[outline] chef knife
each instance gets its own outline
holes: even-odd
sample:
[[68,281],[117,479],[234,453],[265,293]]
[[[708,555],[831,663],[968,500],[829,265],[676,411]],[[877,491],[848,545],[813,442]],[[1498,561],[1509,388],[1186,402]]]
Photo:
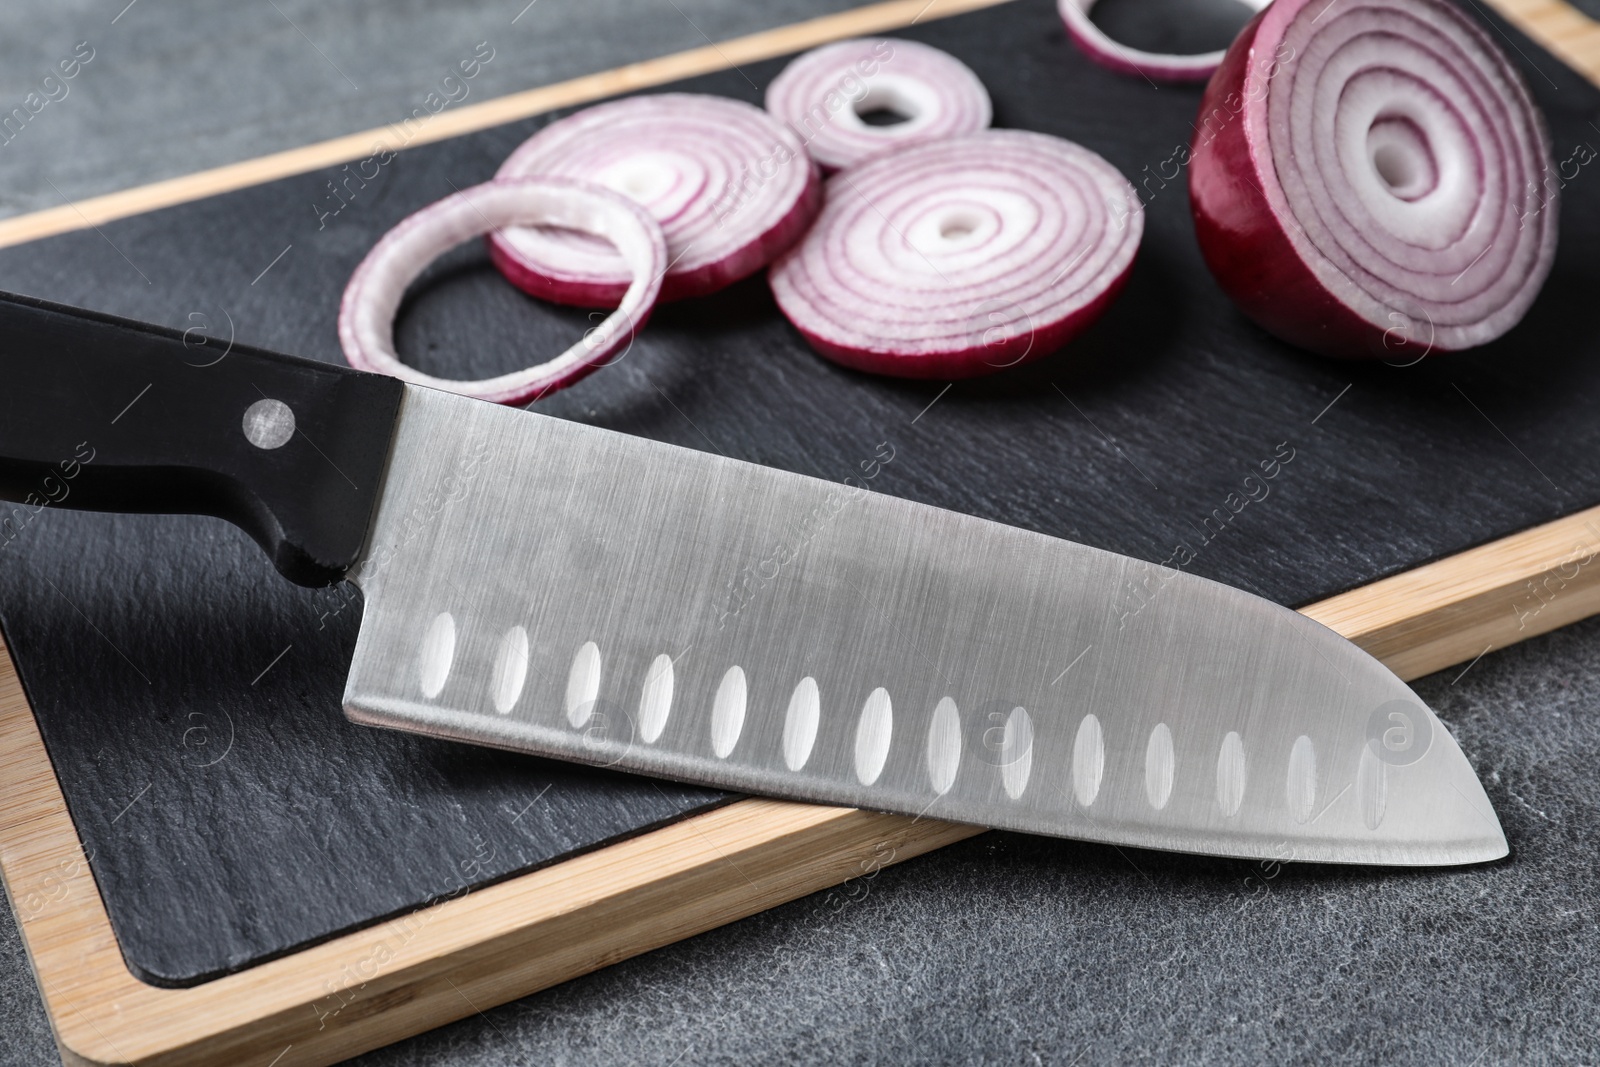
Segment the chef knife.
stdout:
[[224,353],[185,334],[22,297],[0,297],[0,497],[20,503],[0,524],[2,545],[38,506],[212,515],[234,522],[262,544],[283,576],[307,586],[354,581],[365,606],[343,702],[352,720],[734,790],[1141,847],[1276,860],[1412,865],[1466,864],[1504,857],[1508,846],[1482,786],[1447,729],[1399,678],[1341,636],[1280,605],[1170,568],[868,491],[473,400],[335,366],[235,345]]

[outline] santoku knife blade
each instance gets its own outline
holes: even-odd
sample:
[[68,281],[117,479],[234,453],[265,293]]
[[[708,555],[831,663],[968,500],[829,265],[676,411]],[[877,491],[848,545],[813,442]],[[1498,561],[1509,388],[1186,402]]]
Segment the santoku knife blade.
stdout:
[[236,345],[219,361],[178,333],[11,296],[0,301],[0,496],[34,505],[219,514],[251,532],[287,576],[308,585],[350,578],[366,602],[343,704],[351,719],[723,788],[1142,847],[1276,860],[1437,866],[1495,860],[1509,851],[1489,800],[1448,730],[1403,682],[1356,646],[1292,610],[1180,571],[869,491],[774,470]]

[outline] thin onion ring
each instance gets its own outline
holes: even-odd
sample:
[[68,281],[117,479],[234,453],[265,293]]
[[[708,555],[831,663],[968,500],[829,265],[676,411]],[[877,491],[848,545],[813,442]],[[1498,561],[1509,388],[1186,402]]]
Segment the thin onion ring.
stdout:
[[[668,262],[664,235],[658,223],[638,203],[598,185],[563,179],[498,179],[457,192],[410,215],[385,234],[355,270],[342,298],[338,327],[341,346],[352,367],[395,376],[406,382],[504,404],[518,404],[542,397],[587,375],[627,347],[654,307]],[[493,378],[471,381],[436,378],[403,364],[395,352],[392,326],[407,288],[438,255],[471,238],[510,225],[556,226],[594,235],[612,243],[632,269],[633,279],[616,310],[566,351],[549,361]]]
[[[1057,0],[1058,11],[1073,42],[1095,63],[1120,73],[1141,75],[1153,81],[1194,82],[1207,80],[1221,63],[1226,50],[1186,55],[1154,53],[1133,48],[1112,40],[1092,20],[1089,14],[1098,0]],[[1272,0],[1240,0],[1258,12]]]

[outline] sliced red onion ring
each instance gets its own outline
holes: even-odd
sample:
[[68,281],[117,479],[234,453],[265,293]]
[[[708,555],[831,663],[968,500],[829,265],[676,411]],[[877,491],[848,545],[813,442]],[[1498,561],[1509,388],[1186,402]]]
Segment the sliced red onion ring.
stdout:
[[1478,346],[1503,334],[1523,317],[1550,271],[1557,239],[1557,184],[1551,180],[1549,135],[1522,79],[1483,29],[1445,0],[1276,0],[1237,39],[1205,92],[1191,155],[1191,200],[1201,249],[1223,289],[1264,328],[1288,342],[1328,355],[1408,358]]
[[1142,203],[1130,183],[1104,159],[1082,146],[1048,135],[1012,130],[992,130],[906,148],[841,172],[829,180],[826,205],[805,240],[773,266],[770,283],[781,310],[821,354],[849,367],[901,377],[950,379],[986,374],[1040,358],[1060,347],[1096,319],[1120,291],[1131,269],[1143,231]]
[[[1058,10],[1073,41],[1091,60],[1109,69],[1122,73],[1141,75],[1154,81],[1182,82],[1203,81],[1210,77],[1222,61],[1224,54],[1221,50],[1190,55],[1154,53],[1128,47],[1111,39],[1089,17],[1097,0],[1058,0]],[[1272,0],[1240,0],[1248,7],[1259,11]]]
[[[863,38],[839,42],[807,52],[790,63],[769,85],[765,99],[766,109],[796,131],[812,156],[823,168],[831,170],[851,166],[885,150],[988,129],[992,116],[991,100],[983,84],[965,64],[939,49],[912,41],[882,38]],[[903,122],[881,126],[868,124],[861,116],[881,109],[904,116]]]
[[[696,94],[671,93],[628,98],[589,108],[549,125],[524,143],[501,166],[498,177],[554,176],[598,182],[641,203],[665,230],[670,265],[662,284],[661,302],[712,293],[759,270],[800,237],[820,207],[821,179],[795,134],[760,109],[741,101]],[[589,307],[614,307],[631,282],[632,270],[613,248],[580,234],[515,227],[489,235],[492,259],[509,280],[529,293],[556,302]]]
[[[664,234],[648,212],[624,196],[595,185],[560,179],[496,180],[462,190],[407,217],[385,235],[358,266],[344,293],[339,318],[339,337],[348,362],[359,369],[392,375],[408,382],[509,405],[539,398],[585,376],[627,347],[652,310],[668,263]],[[438,255],[472,237],[512,225],[560,226],[610,243],[631,272],[633,279],[615,311],[564,353],[549,361],[498,377],[476,381],[438,379],[403,364],[394,351],[393,322],[406,289]]]

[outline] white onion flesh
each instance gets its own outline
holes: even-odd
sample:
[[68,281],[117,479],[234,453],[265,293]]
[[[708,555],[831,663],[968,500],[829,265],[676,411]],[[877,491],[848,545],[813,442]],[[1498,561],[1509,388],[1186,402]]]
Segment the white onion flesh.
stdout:
[[1094,152],[1069,141],[1026,131],[992,130],[908,148],[841,172],[829,180],[826,207],[805,239],[772,267],[771,286],[781,310],[823,355],[857,369],[899,376],[951,378],[990,373],[1047,355],[1088,325],[1110,302],[1130,272],[1143,232],[1142,202],[1122,174]]
[[[1521,317],[1543,280],[1554,246],[1540,238],[1554,227],[1554,211],[1542,212],[1530,228],[1521,221],[1535,205],[1523,203],[1528,191],[1540,189],[1551,150],[1522,81],[1480,29],[1441,4],[1379,5],[1346,1],[1313,26],[1321,4],[1294,20],[1283,40],[1302,57],[1282,89],[1270,95],[1267,124],[1287,206],[1305,229],[1305,236],[1341,275],[1338,292],[1375,318],[1393,309],[1430,324],[1453,349],[1480,343]],[[1369,140],[1380,119],[1410,135]],[[1435,174],[1430,189],[1416,179],[1392,182],[1400,170]]]
[[[988,92],[975,73],[950,54],[919,42],[885,38],[862,38],[839,42],[809,51],[792,61],[770,84],[764,100],[768,111],[794,129],[814,159],[827,170],[849,167],[879,153],[932,140],[986,130],[993,116]],[[888,125],[870,125],[862,116],[880,110],[894,113],[904,120]]]
[[[663,282],[662,301],[708,294],[759,270],[800,237],[820,203],[820,176],[794,133],[760,109],[737,100],[696,94],[668,93],[627,98],[585,109],[545,127],[514,151],[498,171],[498,177],[557,177],[596,182],[639,202],[658,221],[666,235],[670,267]],[[581,306],[613,307],[631,280],[629,268],[613,248],[582,235],[547,229],[513,228],[490,235],[491,255],[510,281],[536,296]]]
[[[606,188],[564,179],[496,180],[460,191],[407,217],[385,235],[359,265],[343,294],[338,334],[347,359],[356,368],[395,376],[411,383],[501,403],[524,403],[569,384],[624,352],[654,306],[668,262],[664,235],[655,220],[635,202]],[[461,381],[432,377],[402,363],[395,350],[392,326],[407,288],[438,255],[473,237],[507,226],[552,226],[583,233],[613,249],[630,271],[631,281],[616,310],[558,357],[519,371],[480,381]]]

